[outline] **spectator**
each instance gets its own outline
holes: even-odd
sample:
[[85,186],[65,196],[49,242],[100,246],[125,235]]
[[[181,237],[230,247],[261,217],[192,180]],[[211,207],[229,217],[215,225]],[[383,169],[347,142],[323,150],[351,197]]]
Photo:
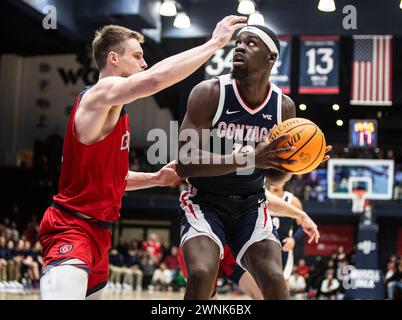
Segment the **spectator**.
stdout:
[[306,263],[304,259],[300,259],[297,266],[295,270],[295,273],[297,273],[303,277],[306,281],[309,276],[310,269],[306,264]]
[[178,249],[176,246],[172,246],[170,252],[170,254],[165,257],[164,262],[169,270],[173,271],[175,272],[179,267],[179,263],[177,255],[178,253]]
[[350,263],[348,261],[345,256],[345,258],[339,261],[337,267],[336,271],[337,279],[342,283],[346,276],[348,276],[348,267]]
[[176,292],[180,291],[181,289],[186,287],[186,281],[182,271],[180,267],[179,267],[177,271],[173,276],[172,285],[173,291]]
[[4,284],[4,282],[7,282],[8,281],[7,272],[7,254],[6,239],[4,236],[0,236],[0,288],[3,288]]
[[130,247],[127,254],[125,271],[126,275],[130,275],[131,276],[127,276],[125,281],[123,279],[123,282],[125,282],[130,285],[132,289],[133,287],[133,280],[135,280],[135,287],[138,291],[142,289],[143,276],[143,272],[140,268],[141,260],[138,250],[133,248],[134,247]]
[[24,242],[24,257],[22,261],[21,268],[21,272],[22,276],[25,281],[23,281],[26,285],[28,288],[32,288],[36,289],[39,288],[39,282],[40,274],[39,267],[38,263],[34,260],[34,254],[32,249],[31,248],[31,244],[28,240]]
[[39,270],[41,270],[43,264],[42,249],[41,245],[39,241],[37,241],[34,246],[33,249],[33,258],[35,262],[37,262]]
[[17,242],[19,240],[20,236],[19,231],[17,229],[17,225],[15,221],[12,221],[11,223],[10,234],[10,238],[8,239],[14,240],[12,241]]
[[345,254],[344,248],[343,246],[339,246],[337,250],[337,260],[338,262],[342,261],[346,259],[346,252]]
[[9,217],[12,221],[15,221],[18,226],[20,226],[22,221],[21,222],[22,216],[21,218],[20,210],[19,206],[15,204],[12,208],[12,211]]
[[334,279],[334,274],[333,270],[328,270],[326,278],[323,281],[321,285],[321,294],[325,297],[330,300],[332,300],[336,299],[336,295],[340,287],[340,285],[339,281],[335,278]]
[[288,283],[290,294],[290,295],[294,297],[295,300],[303,300],[306,289],[307,288],[305,278],[301,275],[297,273],[294,272],[289,279]]
[[[390,281],[390,279],[393,279],[393,276],[396,274],[397,270],[397,265],[395,261],[393,261],[390,259],[387,264],[387,271],[384,278],[384,283],[386,288],[388,288],[388,285]],[[387,297],[390,298],[390,296],[388,292],[387,293]]]
[[387,284],[387,294],[389,299],[394,299],[394,294],[396,289],[398,289],[402,290],[402,259],[400,259],[397,264],[397,268],[396,266],[395,271],[388,279]]
[[37,240],[38,242],[39,223],[38,223],[36,215],[32,214],[30,219],[23,233],[23,236],[25,236],[27,240],[31,242],[32,243],[36,243]]
[[327,263],[327,270],[335,270],[335,263],[333,259],[329,259]]
[[172,273],[167,267],[165,263],[161,263],[158,269],[156,269],[153,275],[151,283],[153,286],[160,287],[162,291],[167,291],[168,287],[171,284],[172,280]]
[[153,233],[151,233],[146,241],[143,242],[141,250],[143,253],[147,253],[154,260],[155,264],[159,264],[162,254],[162,247],[160,242],[159,241],[157,234]]
[[[7,284],[7,288],[14,289],[22,288],[20,287],[22,286],[19,282],[21,279],[21,275],[20,271],[22,259],[22,257],[17,255],[17,250],[15,249],[14,242],[10,239],[7,243],[6,259],[7,263],[7,276],[8,280]],[[23,246],[23,241],[22,244]],[[21,242],[20,245],[21,247]]]
[[4,228],[4,230],[6,239],[10,239],[11,237],[11,230],[10,221],[8,217],[5,217],[4,220],[4,224],[3,222]]
[[142,256],[141,261],[141,265],[143,273],[143,289],[148,289],[148,287],[151,282],[156,266],[155,260],[151,255],[150,253],[144,253]]
[[309,294],[315,296],[319,290],[322,281],[325,273],[325,266],[323,260],[320,256],[316,257],[316,258],[314,263],[310,270],[310,278],[309,282],[310,288],[312,292]]
[[397,271],[397,265],[395,261],[391,261],[391,259],[387,264],[387,271],[384,278],[385,282],[387,282]]
[[129,244],[124,240],[122,236],[120,236],[118,240],[118,242],[116,248],[123,256],[126,256],[129,246]]
[[333,251],[329,260],[329,261],[332,260],[333,262],[333,266],[329,267],[327,267],[335,270],[337,269],[338,259],[338,249],[335,250],[333,250]]
[[[131,290],[132,288],[129,283],[124,282],[122,287],[122,277],[124,274],[124,280],[127,280],[127,274],[126,276],[127,271],[124,267],[124,258],[123,254],[119,252],[116,248],[112,248],[109,253],[110,281],[110,288],[118,290],[124,289],[127,290]],[[132,275],[130,271],[129,276]]]

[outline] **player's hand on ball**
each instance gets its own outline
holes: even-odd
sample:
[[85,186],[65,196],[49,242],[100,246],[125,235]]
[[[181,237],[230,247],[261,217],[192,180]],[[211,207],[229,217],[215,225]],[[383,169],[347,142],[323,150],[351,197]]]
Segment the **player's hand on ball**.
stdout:
[[224,17],[217,25],[212,35],[212,40],[216,41],[216,42],[220,48],[224,47],[231,38],[235,30],[247,26],[247,17],[238,16],[234,15]]
[[255,150],[255,166],[259,168],[266,169],[273,169],[288,173],[289,172],[280,165],[285,164],[293,164],[297,161],[279,158],[278,156],[285,153],[289,153],[294,151],[297,149],[294,147],[290,147],[275,149],[276,146],[288,138],[290,134],[284,134],[273,140],[271,138],[271,134],[269,134],[268,137],[263,138]]
[[285,238],[282,242],[284,243],[282,250],[285,252],[288,252],[292,250],[293,250],[293,249],[295,245],[295,239],[291,237],[289,237]]
[[177,162],[173,161],[166,165],[157,172],[159,184],[161,186],[174,186],[180,183],[181,182],[181,178],[177,175],[176,168],[176,163]]
[[325,153],[325,155],[322,161],[320,162],[323,163],[330,159],[330,156],[326,154],[332,150],[332,146],[330,145],[329,144],[326,148]]
[[318,243],[320,236],[317,225],[316,225],[310,217],[306,214],[305,214],[299,221],[305,233],[309,236],[308,243]]

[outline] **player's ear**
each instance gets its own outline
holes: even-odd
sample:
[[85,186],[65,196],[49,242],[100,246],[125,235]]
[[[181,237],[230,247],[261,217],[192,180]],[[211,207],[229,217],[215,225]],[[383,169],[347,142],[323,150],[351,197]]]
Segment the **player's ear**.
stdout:
[[116,67],[117,67],[118,63],[119,60],[118,55],[116,52],[112,51],[111,50],[108,54],[108,59],[111,64]]
[[268,55],[268,61],[266,62],[272,63],[272,64],[276,62],[278,57],[278,54],[273,52],[270,52]]

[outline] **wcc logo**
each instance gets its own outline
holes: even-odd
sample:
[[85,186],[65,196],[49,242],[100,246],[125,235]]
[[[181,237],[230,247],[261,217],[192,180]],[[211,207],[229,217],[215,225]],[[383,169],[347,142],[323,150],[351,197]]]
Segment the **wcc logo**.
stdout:
[[97,70],[94,68],[86,68],[82,67],[76,68],[69,68],[59,67],[57,70],[59,74],[64,85],[75,85],[80,81],[81,81],[86,85],[91,85],[96,83],[99,74]]
[[366,255],[370,254],[371,251],[375,251],[376,249],[376,243],[369,240],[364,240],[366,241],[359,242],[357,246],[359,251],[360,250],[363,251],[364,254]]
[[62,254],[66,254],[72,250],[73,248],[73,244],[67,243],[62,245],[61,245],[58,250],[59,253]]

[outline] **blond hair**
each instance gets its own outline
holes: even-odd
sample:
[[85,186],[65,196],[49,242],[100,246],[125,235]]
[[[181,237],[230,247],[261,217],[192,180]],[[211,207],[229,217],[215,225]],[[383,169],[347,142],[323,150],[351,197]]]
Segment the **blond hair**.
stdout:
[[121,26],[113,25],[107,25],[96,31],[94,39],[92,43],[92,55],[96,65],[99,71],[105,68],[107,60],[108,55],[110,51],[114,51],[120,54],[124,54],[124,48],[123,43],[130,39],[135,39],[140,43],[144,43],[144,36],[140,33]]

